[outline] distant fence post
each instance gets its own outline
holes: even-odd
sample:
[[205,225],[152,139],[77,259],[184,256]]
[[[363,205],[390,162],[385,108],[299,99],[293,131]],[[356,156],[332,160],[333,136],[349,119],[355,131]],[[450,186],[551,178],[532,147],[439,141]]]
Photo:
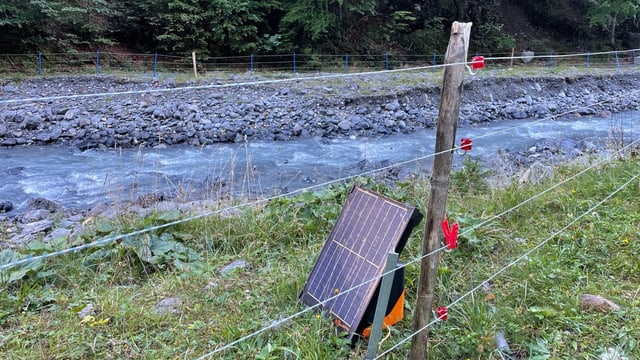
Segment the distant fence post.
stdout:
[[99,71],[100,57],[100,52],[98,49],[96,52],[96,68],[95,66],[96,71],[96,75],[99,75]]
[[632,62],[634,66],[637,66],[636,53],[636,52],[634,49],[632,52]]
[[510,62],[510,67],[513,67],[514,62],[515,48],[516,47],[512,47],[511,57]]
[[194,76],[197,80],[198,76],[197,66],[196,59],[196,52],[194,51],[192,51],[192,60]]
[[38,75],[41,76],[42,76],[42,54],[39,50],[37,60]]
[[344,72],[347,73],[348,73],[349,55],[348,53],[345,54],[344,67]]
[[619,72],[620,69],[620,64],[618,52],[617,50],[615,53],[616,67]]
[[153,77],[156,78],[157,78],[157,66],[158,54],[156,51],[154,55],[153,66]]
[[590,53],[587,53],[586,60],[586,62],[585,67],[588,68],[590,67]]
[[553,57],[554,53],[555,52],[551,51],[548,62],[548,67],[552,67],[554,65],[553,62]]
[[294,75],[297,75],[297,71],[296,58],[296,54],[294,50],[293,55],[293,71]]
[[254,71],[254,55],[252,52],[250,55],[250,72],[253,77]]
[[385,53],[385,70],[389,71],[389,54],[387,53]]
[[434,52],[432,62],[432,72],[435,72],[435,68],[437,59],[437,54],[438,53]]

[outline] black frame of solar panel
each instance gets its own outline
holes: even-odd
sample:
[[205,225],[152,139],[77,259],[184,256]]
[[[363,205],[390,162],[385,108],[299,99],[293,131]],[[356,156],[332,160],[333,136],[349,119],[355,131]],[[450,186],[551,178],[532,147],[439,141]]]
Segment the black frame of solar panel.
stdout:
[[[303,289],[300,300],[306,305],[313,306],[321,302],[328,301],[319,308],[337,318],[348,331],[350,339],[356,331],[380,281],[380,275],[383,273],[388,253],[393,251],[399,254],[408,240],[412,229],[422,220],[422,216],[416,209],[356,185],[351,190],[334,226]],[[374,280],[338,297],[334,295],[375,278]]]

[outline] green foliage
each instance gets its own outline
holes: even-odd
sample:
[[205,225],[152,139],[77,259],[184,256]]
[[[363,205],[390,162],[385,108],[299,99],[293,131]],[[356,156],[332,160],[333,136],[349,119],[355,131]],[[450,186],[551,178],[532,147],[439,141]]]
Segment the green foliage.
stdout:
[[207,38],[210,34],[207,30],[208,17],[211,15],[206,8],[202,8],[198,0],[169,0],[157,2],[157,12],[149,14],[149,22],[156,30],[154,37],[158,44],[160,50],[171,53],[182,53],[194,51],[202,51],[206,50],[208,43]]
[[[17,266],[13,268],[4,270],[0,270],[0,284],[13,283],[23,279],[28,275],[34,275],[42,266],[42,261],[33,261],[31,262]],[[0,252],[0,264],[8,264],[16,262],[25,257],[19,253],[10,249],[5,249]]]
[[[44,261],[41,267],[16,269],[12,283],[4,283],[0,292],[0,348],[5,358],[148,358],[197,357],[274,323],[274,327],[213,357],[223,359],[303,359],[362,358],[366,341],[351,348],[323,314],[308,313],[289,321],[276,322],[300,311],[298,295],[353,183],[281,199],[240,212],[203,219],[124,239],[113,244]],[[526,359],[552,359],[597,358],[609,347],[629,356],[635,354],[640,336],[640,301],[638,297],[640,236],[635,225],[640,221],[637,181],[558,236],[463,299],[459,298],[535,246],[640,171],[636,161],[623,161],[594,169],[500,218],[489,218],[546,189],[547,185],[506,188],[477,193],[452,191],[448,201],[448,213],[460,223],[463,234],[458,250],[442,254],[435,301],[438,306],[458,301],[449,310],[449,320],[431,326],[430,359],[497,359],[504,355],[495,347],[495,334],[502,331],[514,354]],[[84,240],[97,239],[155,225],[172,223],[182,217],[175,211],[120,222],[95,220],[93,233],[85,234]],[[368,177],[355,182],[403,202],[423,208],[429,189],[424,180],[396,185]],[[411,334],[411,316],[415,300],[416,263],[407,267],[405,319],[387,333],[381,347],[383,351]],[[622,305],[623,311],[604,314],[581,311],[576,298],[583,293],[599,293]],[[64,239],[51,243],[33,242],[27,249],[1,252],[2,262],[69,246]],[[185,303],[174,313],[158,313],[154,305],[163,298],[179,296]],[[409,259],[417,258],[423,234],[416,230],[402,255]],[[217,270],[237,258],[250,262],[253,268],[222,274]],[[577,167],[558,168],[553,184],[579,171]],[[387,356],[391,359],[402,359],[408,355],[408,345],[402,345]],[[484,172],[473,159],[467,159],[467,172],[472,175]],[[94,309],[87,321],[77,316],[90,302]]]
[[515,40],[513,36],[505,33],[502,24],[490,22],[486,22],[481,24],[475,33],[473,47],[482,52],[491,53],[509,52],[515,45]]
[[540,31],[540,35],[525,39],[528,46],[547,42],[557,47],[558,43],[549,37],[548,33],[559,34],[572,43],[596,39],[603,29],[609,34],[610,42],[614,42],[619,31],[638,31],[638,4],[636,0],[562,0],[551,2],[489,0],[485,1],[445,1],[301,0],[234,1],[228,0],[148,0],[111,2],[104,0],[4,0],[0,6],[0,52],[73,51],[110,47],[147,52],[159,51],[171,54],[181,54],[197,51],[203,59],[212,56],[245,55],[249,53],[280,54],[295,51],[311,54],[344,53],[379,55],[390,51],[412,55],[421,55],[444,52],[452,20],[474,22],[471,48],[486,53],[506,52],[515,45],[514,35],[522,41],[520,33],[509,34],[503,26],[510,19],[503,19],[503,10],[514,6],[523,9],[528,20]]
[[464,195],[469,194],[478,194],[486,192],[489,190],[489,186],[488,179],[492,173],[491,169],[486,169],[480,161],[469,156],[464,156],[462,163],[462,167],[460,170],[452,172],[451,177],[451,189]]
[[608,32],[610,44],[615,45],[617,28],[623,23],[628,20],[635,19],[640,15],[640,3],[636,0],[591,0],[590,2],[592,5],[589,12],[589,25],[599,27]]

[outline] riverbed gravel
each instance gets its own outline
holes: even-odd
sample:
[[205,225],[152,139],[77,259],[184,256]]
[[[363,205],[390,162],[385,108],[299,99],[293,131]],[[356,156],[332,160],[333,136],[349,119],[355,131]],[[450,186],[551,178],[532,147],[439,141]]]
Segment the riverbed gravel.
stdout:
[[[409,132],[435,126],[441,90],[432,73],[395,73],[308,80],[301,78],[273,80],[247,76],[179,83],[173,80],[139,80],[108,76],[37,78],[19,82],[8,80],[0,81],[0,147],[39,145],[71,146],[79,149],[149,147],[185,144],[200,146],[222,142],[239,142],[251,139],[285,141],[299,137],[373,137]],[[460,126],[479,124],[499,119],[526,119],[556,116],[588,116],[640,109],[640,71],[614,74],[531,77],[469,76],[464,85],[464,97],[460,115]]]

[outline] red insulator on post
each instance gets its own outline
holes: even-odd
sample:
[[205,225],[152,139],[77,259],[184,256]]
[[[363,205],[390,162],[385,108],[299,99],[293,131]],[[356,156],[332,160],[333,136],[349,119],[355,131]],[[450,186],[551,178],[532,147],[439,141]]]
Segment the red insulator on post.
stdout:
[[470,138],[463,138],[461,139],[460,148],[461,150],[466,152],[472,150],[472,139]]
[[445,241],[446,246],[449,251],[453,250],[457,248],[458,244],[459,225],[457,222],[453,223],[451,227],[450,227],[448,219],[445,217],[441,224]]
[[446,321],[448,318],[448,311],[447,307],[443,306],[439,307],[438,307],[436,311],[436,318],[439,320]]
[[471,69],[474,70],[479,70],[484,69],[485,65],[485,60],[483,56],[475,56],[472,58],[471,65]]

